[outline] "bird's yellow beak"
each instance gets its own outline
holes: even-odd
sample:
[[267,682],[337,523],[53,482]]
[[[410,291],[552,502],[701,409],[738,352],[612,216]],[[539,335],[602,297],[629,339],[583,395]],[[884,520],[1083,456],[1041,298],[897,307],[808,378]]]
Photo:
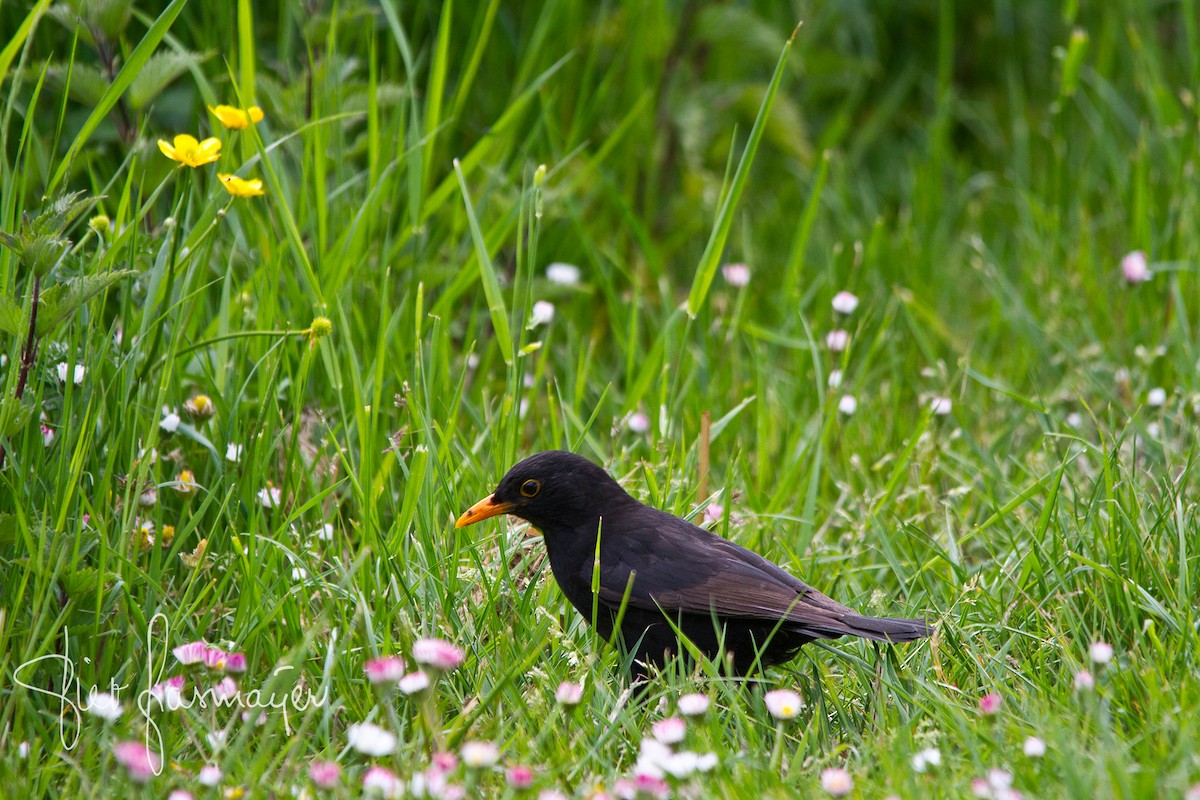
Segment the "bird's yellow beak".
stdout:
[[490,495],[472,506],[459,517],[455,524],[456,529],[467,526],[488,518],[508,513],[513,509],[513,503],[498,503],[494,501],[494,495]]

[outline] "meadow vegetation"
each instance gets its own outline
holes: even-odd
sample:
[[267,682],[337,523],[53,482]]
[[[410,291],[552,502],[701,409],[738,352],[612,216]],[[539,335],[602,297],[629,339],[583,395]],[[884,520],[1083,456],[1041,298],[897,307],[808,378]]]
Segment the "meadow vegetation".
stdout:
[[[1196,1],[1024,2],[469,3],[45,0],[0,5],[0,796],[50,797],[607,797],[1200,797],[1195,454],[1200,410],[1198,113],[1200,16]],[[601,462],[638,499],[709,525],[866,614],[931,618],[933,638],[894,648],[847,640],[813,647],[751,688],[715,678],[710,664],[666,671],[644,694],[629,694],[619,652],[599,641],[554,585],[537,531],[504,519],[458,530],[452,522],[523,455],[559,447]]]

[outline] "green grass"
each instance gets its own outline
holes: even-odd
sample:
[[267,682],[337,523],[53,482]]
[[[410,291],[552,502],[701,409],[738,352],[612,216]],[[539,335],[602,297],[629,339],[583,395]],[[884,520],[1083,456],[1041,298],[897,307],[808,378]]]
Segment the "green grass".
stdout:
[[[583,798],[633,775],[641,741],[688,691],[714,700],[680,747],[718,755],[714,771],[676,783],[679,796],[823,796],[821,770],[846,767],[859,797],[962,797],[992,769],[1007,769],[1022,797],[1179,797],[1200,779],[1195,475],[1200,241],[1196,176],[1200,35],[1195,1],[1106,3],[690,4],[313,3],[138,6],[99,1],[80,11],[25,2],[0,8],[0,231],[17,234],[67,190],[95,203],[44,233],[49,261],[0,247],[0,444],[0,795],[40,796],[286,795],[357,796],[370,763],[412,780],[438,751],[485,739],[536,772],[535,786]],[[639,499],[685,516],[710,499],[724,508],[715,528],[863,612],[934,619],[932,640],[888,649],[850,640],[812,647],[763,682],[800,691],[807,703],[797,721],[776,725],[756,690],[673,669],[639,697],[628,696],[618,653],[597,640],[553,584],[536,533],[503,521],[456,530],[452,521],[524,454],[570,448],[604,464]],[[199,638],[246,655],[240,690],[277,698],[261,726],[223,707],[141,714],[136,694],[179,669],[166,649]],[[363,663],[434,635],[459,645],[467,659],[422,699],[380,694],[364,679]],[[111,747],[153,732],[164,773],[136,790]],[[220,162],[191,170],[168,161],[154,143],[181,133],[223,140]],[[124,714],[112,723],[59,702],[65,691],[123,685]],[[347,728],[369,719],[400,737],[395,754],[370,759],[347,746]],[[469,796],[517,796],[500,771],[456,771]],[[228,132],[204,106],[261,104],[263,123]],[[18,398],[36,271],[44,331]],[[231,199],[216,172],[263,179],[265,197]],[[307,776],[314,758],[342,764],[341,788],[318,791]],[[1119,263],[1133,249],[1147,252],[1154,277],[1129,286]],[[706,497],[699,497],[703,415],[712,418]],[[550,262],[578,264],[579,285],[550,283]],[[843,288],[862,299],[853,315],[835,315],[829,302]],[[562,680],[586,687],[574,710],[553,699]],[[720,265],[748,263],[747,287],[726,283]],[[196,393],[213,398],[211,420],[183,412]],[[917,773],[911,757],[936,746],[942,764]],[[1091,642],[1112,643],[1112,664],[1089,664]],[[58,380],[57,364],[85,366],[80,385]],[[536,301],[554,303],[553,321],[529,325]],[[831,354],[826,333],[848,329],[850,348]],[[217,789],[197,782],[206,763],[224,772]],[[1046,741],[1044,758],[1022,753],[1027,736]],[[1003,698],[998,714],[979,714],[986,693]],[[149,520],[157,538],[145,547],[134,529]],[[165,407],[183,418],[173,433],[161,427]],[[1075,689],[1082,669],[1095,673],[1094,690]],[[858,398],[856,414],[838,413],[842,394]],[[636,411],[651,422],[643,433],[624,423]],[[949,415],[931,414],[933,397],[952,401]],[[217,680],[196,670],[188,690]],[[185,468],[199,489],[180,493]]]

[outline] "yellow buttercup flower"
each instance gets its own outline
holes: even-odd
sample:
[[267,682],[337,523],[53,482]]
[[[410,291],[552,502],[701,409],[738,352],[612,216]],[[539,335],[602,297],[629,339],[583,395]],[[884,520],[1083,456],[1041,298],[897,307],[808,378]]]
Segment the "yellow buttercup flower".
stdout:
[[163,154],[172,160],[193,168],[218,161],[220,155],[221,143],[219,139],[211,137],[201,141],[187,134],[181,134],[174,137],[173,144],[161,139],[158,140],[158,145]]
[[252,123],[259,123],[264,117],[262,109],[256,105],[244,110],[229,105],[217,105],[216,107],[208,106],[208,108],[226,128],[237,130],[245,129]]
[[218,177],[227,192],[235,197],[246,198],[264,195],[262,180],[258,179],[247,180],[236,176],[218,173]]

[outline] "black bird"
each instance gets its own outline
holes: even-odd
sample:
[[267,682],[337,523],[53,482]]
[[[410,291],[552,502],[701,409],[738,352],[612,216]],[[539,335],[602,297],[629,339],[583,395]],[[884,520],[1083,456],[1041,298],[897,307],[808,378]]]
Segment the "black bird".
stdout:
[[[883,642],[905,642],[928,636],[933,631],[925,620],[868,617],[834,601],[761,556],[685,520],[638,502],[601,468],[581,456],[561,451],[546,451],[528,457],[511,468],[492,494],[458,517],[456,528],[508,513],[526,520],[543,533],[554,578],[570,602],[608,640],[619,620],[622,647],[634,653],[634,677],[645,679],[649,664],[660,667],[681,649],[676,627],[709,659],[727,658],[726,666],[739,676],[790,660],[806,642],[850,635]],[[598,593],[592,590],[597,541],[599,545]]]

